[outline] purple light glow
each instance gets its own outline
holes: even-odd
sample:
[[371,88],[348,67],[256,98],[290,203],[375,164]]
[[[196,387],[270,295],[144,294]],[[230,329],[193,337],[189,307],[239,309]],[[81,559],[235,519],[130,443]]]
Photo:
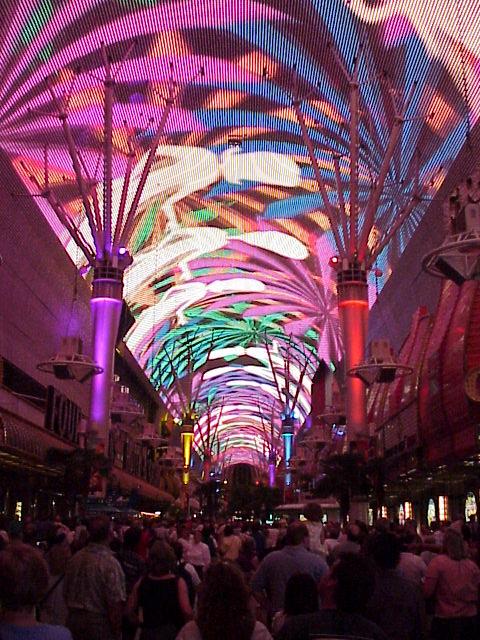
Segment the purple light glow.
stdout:
[[92,298],[91,303],[91,308],[93,331],[93,358],[96,363],[103,368],[103,372],[93,377],[92,382],[90,408],[90,429],[97,439],[97,446],[105,450],[110,422],[110,413],[115,347],[122,306],[122,301],[110,298]]
[[276,478],[276,468],[275,464],[269,464],[268,471],[269,483],[269,487],[273,488],[274,486],[275,488]]
[[415,31],[407,17],[400,15],[391,16],[385,23],[384,30],[384,42],[386,46],[395,46],[400,44],[403,40],[411,35],[414,35]]

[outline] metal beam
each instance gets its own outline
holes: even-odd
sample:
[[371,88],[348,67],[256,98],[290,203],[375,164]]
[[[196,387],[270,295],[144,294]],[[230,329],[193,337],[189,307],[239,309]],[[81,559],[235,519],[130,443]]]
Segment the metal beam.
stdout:
[[70,126],[68,122],[66,110],[62,102],[55,93],[50,76],[47,80],[47,87],[57,110],[57,116],[60,120],[68,148],[81,197],[94,242],[97,255],[97,259],[103,257],[103,249],[100,242],[99,235],[102,229],[97,229],[95,225],[94,218],[89,199],[87,187],[84,180],[78,154]]
[[329,200],[325,184],[315,154],[313,144],[309,135],[303,115],[300,108],[300,100],[293,100],[293,107],[302,133],[302,137],[307,148],[310,159],[314,172],[316,181],[320,191],[324,204],[326,214],[334,237],[338,252],[341,256],[345,256],[345,250],[337,228],[337,223],[334,210]]
[[374,223],[375,215],[379,205],[384,186],[385,180],[389,170],[391,161],[402,132],[406,112],[412,99],[416,86],[414,82],[405,101],[402,111],[395,114],[394,124],[390,134],[389,140],[376,183],[376,185],[368,200],[364,223],[359,244],[359,260],[362,261],[366,254],[369,235]]
[[174,84],[171,80],[165,107],[155,135],[150,146],[149,153],[140,178],[137,189],[127,215],[124,227],[121,233],[120,243],[124,245],[128,242],[129,237],[134,221],[137,208],[151,167],[155,158],[157,149],[164,132],[164,129],[171,110],[175,103],[174,88]]
[[112,138],[113,124],[113,106],[114,80],[111,73],[111,63],[107,53],[105,43],[101,42],[101,53],[105,69],[104,88],[104,138],[103,142],[104,154],[103,195],[103,232],[104,251],[107,255],[111,255],[112,251],[112,181],[113,173],[112,169],[113,157],[113,142]]

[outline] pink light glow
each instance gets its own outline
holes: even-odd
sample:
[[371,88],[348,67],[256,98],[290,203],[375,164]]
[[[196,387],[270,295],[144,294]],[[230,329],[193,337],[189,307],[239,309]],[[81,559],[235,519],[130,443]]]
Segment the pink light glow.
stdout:
[[414,35],[415,31],[408,18],[402,15],[394,15],[387,19],[384,24],[384,42],[386,46],[395,46],[401,43],[406,38],[412,35]]
[[93,358],[96,363],[103,368],[103,372],[93,377],[90,403],[90,429],[97,434],[99,444],[106,447],[108,436],[108,429],[110,422],[110,413],[113,373],[114,349],[123,301],[109,298],[92,298],[91,303],[91,309],[93,325]]

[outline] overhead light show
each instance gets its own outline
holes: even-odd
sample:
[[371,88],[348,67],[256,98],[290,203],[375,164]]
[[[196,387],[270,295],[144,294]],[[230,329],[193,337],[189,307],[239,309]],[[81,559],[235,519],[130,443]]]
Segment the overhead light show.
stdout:
[[[460,14],[456,2],[309,0],[280,1],[200,0],[84,0],[78,3],[58,0],[5,0],[2,21],[3,48],[0,57],[0,143],[32,195],[43,194],[36,201],[74,263],[85,267],[85,258],[45,198],[46,190],[56,194],[74,228],[93,251],[96,243],[78,190],[52,94],[62,97],[91,195],[102,205],[103,83],[102,42],[114,70],[112,211],[127,211],[133,201],[157,126],[164,116],[169,90],[174,97],[133,221],[121,241],[134,260],[125,273],[124,296],[136,320],[125,341],[171,412],[180,417],[181,388],[196,394],[199,407],[210,407],[217,431],[218,453],[231,461],[267,465],[269,448],[264,423],[273,419],[277,435],[281,432],[282,394],[294,394],[302,376],[294,417],[299,427],[310,413],[311,380],[321,360],[336,364],[342,357],[333,258],[338,252],[292,102],[298,99],[333,208],[344,207],[349,217],[349,93],[341,67],[350,68],[359,52],[359,223],[378,174],[399,104],[412,92],[402,134],[390,164],[368,243],[381,243],[419,180],[424,194],[412,213],[383,249],[368,277],[370,306],[386,282],[480,113],[480,3],[464,0]],[[208,421],[205,413],[199,419],[193,447],[201,448]],[[338,202],[338,183],[342,184],[345,203]],[[132,174],[128,189],[124,189],[124,174]]]

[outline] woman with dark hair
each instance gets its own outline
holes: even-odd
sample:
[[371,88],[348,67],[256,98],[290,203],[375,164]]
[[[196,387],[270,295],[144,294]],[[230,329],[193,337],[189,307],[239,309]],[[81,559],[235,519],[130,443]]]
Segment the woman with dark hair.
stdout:
[[243,576],[239,568],[232,564],[224,562],[219,562],[211,565],[207,570],[199,592],[198,601],[198,612],[195,620],[186,624],[177,636],[177,640],[250,640],[271,640],[271,635],[263,624],[255,620],[254,614],[249,605],[249,592]]
[[175,553],[169,544],[158,541],[152,545],[147,562],[147,575],[139,580],[133,589],[127,605],[127,612],[132,622],[140,624],[142,630],[140,636],[141,640],[173,640],[185,621],[193,616],[189,600],[187,586],[184,579],[175,575],[176,559]]
[[240,567],[244,574],[245,578],[248,584],[255,571],[258,567],[259,563],[256,551],[256,547],[254,539],[250,537],[246,537],[242,543],[237,561],[238,566]]
[[433,558],[427,568],[424,586],[424,595],[428,598],[434,596],[435,611],[432,626],[432,639],[437,640],[472,640],[478,638],[478,597],[480,581],[480,570],[472,560],[468,559],[464,543],[461,534],[451,528],[446,530],[443,541],[443,553]]
[[0,627],[0,640],[71,640],[70,631],[64,627],[38,623],[35,616],[35,608],[48,590],[48,568],[46,563],[39,552],[29,545],[18,543],[0,552],[0,602],[1,606]]
[[292,616],[314,613],[319,610],[319,597],[317,584],[312,576],[307,573],[298,573],[291,576],[286,584],[284,608],[275,615],[272,622],[272,630],[274,635],[278,633],[287,619]]
[[368,560],[357,553],[353,554],[346,553],[341,556],[339,560],[334,563],[328,575],[323,579],[322,592],[322,609],[313,613],[293,616],[289,617],[278,634],[278,640],[308,640],[314,637],[326,637],[359,638],[373,640],[387,640],[387,635],[374,623],[364,617],[368,601],[372,595],[375,584],[375,576],[373,568]]

